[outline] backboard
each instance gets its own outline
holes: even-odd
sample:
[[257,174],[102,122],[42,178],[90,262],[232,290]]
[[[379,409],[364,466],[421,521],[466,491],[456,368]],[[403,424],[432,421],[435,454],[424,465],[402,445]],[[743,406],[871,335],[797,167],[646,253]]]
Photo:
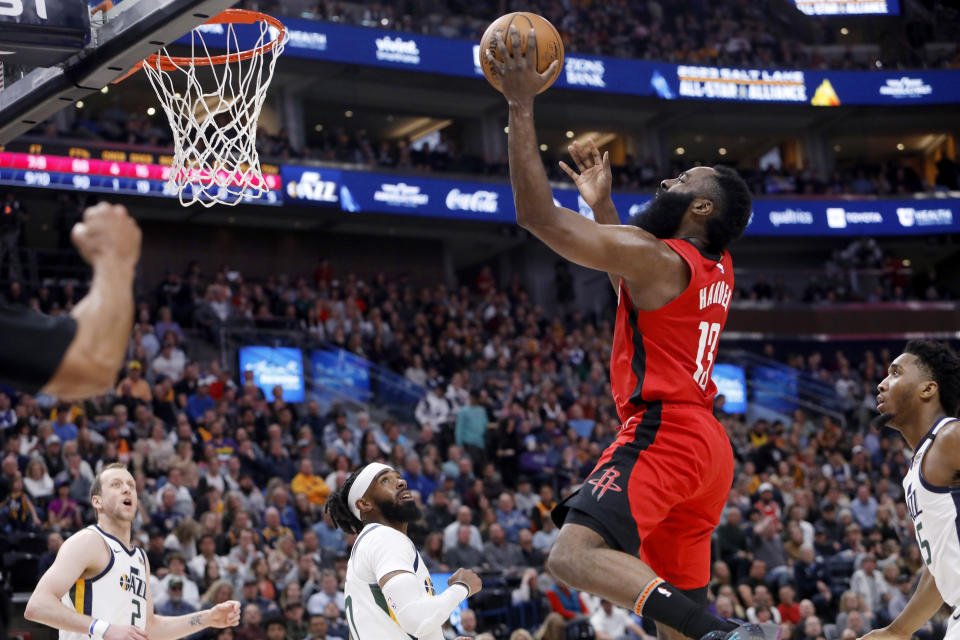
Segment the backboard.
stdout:
[[[7,51],[8,60],[20,65],[21,72],[12,77],[8,74],[5,88],[0,93],[0,144],[5,144],[56,114],[59,110],[110,84],[143,59],[234,4],[237,0],[123,0],[114,6],[110,1],[104,2],[88,17],[89,8],[83,0],[8,0],[19,12],[0,12],[0,51]],[[0,62],[5,62],[4,54],[0,52]]]

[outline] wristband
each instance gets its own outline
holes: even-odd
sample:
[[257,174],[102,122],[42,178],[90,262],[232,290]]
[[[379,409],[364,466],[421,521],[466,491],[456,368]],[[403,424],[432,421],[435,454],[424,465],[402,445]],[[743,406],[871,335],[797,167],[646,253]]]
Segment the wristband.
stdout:
[[459,581],[454,581],[450,586],[456,585],[460,585],[465,587],[467,591],[467,597],[471,597],[472,591],[467,583],[463,581]]
[[105,633],[111,625],[106,621],[95,618],[91,624],[89,635],[95,640],[102,640]]

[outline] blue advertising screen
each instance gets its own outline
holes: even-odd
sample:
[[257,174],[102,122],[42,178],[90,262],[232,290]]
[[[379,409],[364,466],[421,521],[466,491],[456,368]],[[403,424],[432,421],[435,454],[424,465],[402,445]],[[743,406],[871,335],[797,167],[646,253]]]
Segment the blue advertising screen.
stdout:
[[898,0],[793,0],[799,10],[808,15],[815,16],[845,16],[868,15],[899,15],[900,11]]
[[280,173],[285,192],[284,196],[287,201],[320,206],[338,206],[340,202],[339,190],[341,183],[341,171],[333,169],[287,165],[282,165]]
[[[516,216],[510,184],[429,178],[362,171],[340,170],[284,165],[281,169],[286,201],[299,204],[338,207],[348,213],[368,212],[448,218],[505,223],[513,223]],[[753,214],[745,234],[760,236],[843,236],[959,233],[960,229],[960,199],[944,198],[881,200],[830,200],[815,198],[755,198],[753,204]],[[614,192],[613,200],[622,222],[626,223],[643,211],[652,198],[648,194]],[[592,220],[593,213],[574,188],[552,190],[555,203],[578,212]]]
[[744,368],[738,365],[717,363],[713,368],[711,378],[717,387],[718,395],[725,395],[725,403],[723,409],[726,413],[735,414],[744,414],[747,410],[747,393],[746,378]]
[[746,231],[747,235],[798,235],[821,236],[826,235],[845,236],[955,233],[960,230],[960,199],[844,200],[798,199],[783,200],[754,199],[753,215]]
[[797,398],[798,385],[797,372],[786,367],[780,368],[760,366],[754,366],[750,368],[750,381],[753,388],[753,401],[769,409],[787,414],[791,413],[796,406],[792,399]]
[[[575,54],[567,56],[556,86],[560,88],[653,97],[667,100],[682,99],[809,104],[813,106],[943,104],[960,102],[960,70],[912,71],[842,71],[700,66]],[[284,56],[459,76],[483,78],[478,60],[479,44],[475,42],[327,23],[284,17],[288,38]],[[846,15],[872,13],[898,14],[899,8],[897,0],[794,0],[802,10],[819,15]],[[208,46],[214,49],[223,48],[227,38],[223,25],[206,25],[200,29]],[[257,28],[240,25],[237,29],[240,48],[252,48],[256,42]],[[190,44],[189,35],[177,41],[182,44]]]
[[[448,580],[452,577],[453,573],[430,573],[430,579],[433,584],[435,594],[443,593],[448,587]],[[467,599],[463,599],[459,604],[452,612],[449,618],[449,622],[455,629],[459,628],[460,620],[460,612],[470,607]]]
[[352,398],[361,402],[367,402],[370,398],[370,382],[369,361],[341,349],[331,349],[329,350],[315,350],[310,352],[311,373],[314,383],[321,386]]
[[241,371],[253,371],[254,383],[261,389],[268,400],[272,400],[274,387],[278,385],[282,387],[284,400],[288,402],[304,402],[304,375],[301,349],[294,348],[255,346],[247,346],[239,348],[239,365]]

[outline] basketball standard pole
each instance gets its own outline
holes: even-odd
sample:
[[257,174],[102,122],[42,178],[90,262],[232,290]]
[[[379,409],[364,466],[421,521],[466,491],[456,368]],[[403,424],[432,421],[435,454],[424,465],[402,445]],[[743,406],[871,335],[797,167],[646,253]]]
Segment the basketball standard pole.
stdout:
[[135,2],[128,1],[117,5],[107,13],[105,25],[91,27],[91,42],[83,50],[60,65],[35,69],[0,92],[0,144],[6,144],[52,116],[65,107],[111,83],[138,62],[181,37],[200,24],[234,4],[236,0],[142,0]]

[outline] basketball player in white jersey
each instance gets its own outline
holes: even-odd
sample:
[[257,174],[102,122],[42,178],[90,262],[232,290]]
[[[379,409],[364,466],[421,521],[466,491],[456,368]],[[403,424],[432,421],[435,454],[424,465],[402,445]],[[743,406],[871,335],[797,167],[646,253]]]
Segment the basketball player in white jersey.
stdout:
[[105,466],[91,486],[91,502],[97,513],[97,523],[70,536],[63,544],[53,564],[40,579],[26,606],[25,618],[60,630],[60,640],[174,640],[209,627],[235,626],[239,620],[240,602],[228,601],[202,612],[174,617],[154,615],[149,583],[149,565],[143,549],[132,545],[131,524],[137,512],[137,496],[134,478],[121,463]]
[[406,532],[408,523],[419,519],[420,513],[411,493],[401,475],[391,467],[380,463],[370,463],[352,474],[340,489],[328,497],[327,509],[336,525],[348,533],[359,534],[352,548],[345,580],[345,610],[352,640],[409,640],[411,636],[421,640],[442,640],[441,627],[461,601],[481,590],[482,582],[474,572],[463,568],[457,570],[448,581],[449,587],[442,594],[436,595],[426,566]]
[[891,363],[887,376],[878,386],[878,410],[884,423],[898,430],[915,453],[903,482],[908,510],[925,565],[917,588],[906,607],[889,626],[869,633],[862,640],[907,640],[945,603],[953,609],[944,640],[960,640],[960,421],[953,417],[960,413],[960,358],[946,347],[929,340],[914,340],[907,344],[903,353]]

